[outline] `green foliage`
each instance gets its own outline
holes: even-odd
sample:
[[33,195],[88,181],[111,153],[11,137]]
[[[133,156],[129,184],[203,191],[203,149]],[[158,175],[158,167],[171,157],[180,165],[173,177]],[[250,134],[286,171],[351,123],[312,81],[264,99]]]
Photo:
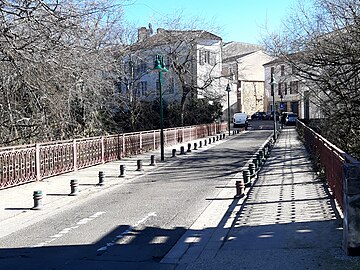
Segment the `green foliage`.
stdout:
[[[115,112],[111,118],[109,115],[102,117],[102,121],[105,129],[108,133],[131,132],[145,130],[160,129],[160,108],[159,103],[156,99],[155,101],[142,101],[137,103],[136,110],[120,111]],[[221,105],[217,102],[210,104],[206,99],[195,99],[185,106],[185,125],[194,125],[210,123],[214,122],[221,115]],[[180,104],[175,102],[167,104],[165,101],[163,105],[164,128],[178,127],[181,126],[181,111]],[[137,117],[133,117],[135,113]]]
[[217,102],[210,104],[208,100],[206,99],[192,99],[185,107],[184,124],[187,125],[196,125],[200,124],[211,123],[215,121],[221,114],[221,104]]

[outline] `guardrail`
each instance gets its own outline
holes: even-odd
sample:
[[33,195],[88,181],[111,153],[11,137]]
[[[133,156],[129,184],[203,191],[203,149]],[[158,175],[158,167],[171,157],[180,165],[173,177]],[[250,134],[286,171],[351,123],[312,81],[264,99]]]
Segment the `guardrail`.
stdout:
[[358,161],[331,143],[330,142],[300,121],[297,121],[297,129],[299,134],[302,138],[307,148],[310,152],[316,164],[319,168],[320,172],[324,174],[327,180],[329,187],[333,193],[335,199],[342,209],[344,209],[344,200],[343,196],[344,194],[343,187],[345,179],[344,168],[345,163],[358,163]]
[[[30,182],[41,180],[45,178],[73,171],[87,167],[103,163],[120,159],[125,156],[129,156],[160,148],[160,130],[148,131],[97,137],[68,140],[0,148],[0,189],[6,188]],[[168,146],[212,135],[227,130],[227,123],[212,124],[164,129],[164,145]]]

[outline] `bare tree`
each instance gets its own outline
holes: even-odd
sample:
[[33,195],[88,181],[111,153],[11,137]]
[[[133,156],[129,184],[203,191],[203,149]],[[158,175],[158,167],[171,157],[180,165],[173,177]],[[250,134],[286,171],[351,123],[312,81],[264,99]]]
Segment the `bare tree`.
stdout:
[[360,148],[358,142],[360,138],[360,59],[360,43],[359,39],[360,29],[360,2],[353,0],[312,0],[298,5],[296,12],[289,17],[281,34],[273,34],[267,41],[268,48],[275,54],[283,59],[296,68],[297,75],[310,90],[313,98],[321,109],[324,116],[322,128],[322,132],[338,146],[356,156],[360,157]]
[[1,144],[20,143],[69,138],[75,134],[82,135],[92,135],[102,133],[102,118],[112,106],[114,93],[113,80],[111,73],[114,65],[111,50],[115,42],[121,42],[122,38],[121,15],[121,7],[117,5],[111,5],[110,1],[36,0],[32,1],[20,0],[1,1],[0,8],[0,51],[1,89],[0,106]]

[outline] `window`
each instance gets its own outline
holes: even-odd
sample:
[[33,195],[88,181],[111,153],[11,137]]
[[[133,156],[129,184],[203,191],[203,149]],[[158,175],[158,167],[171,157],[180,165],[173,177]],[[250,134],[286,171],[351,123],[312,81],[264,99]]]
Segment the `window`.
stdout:
[[146,81],[142,81],[138,83],[137,86],[137,92],[139,96],[145,96],[147,92],[147,83]]
[[281,65],[281,76],[285,76],[285,66],[283,65]]
[[170,94],[174,94],[175,84],[174,78],[170,78],[168,86],[168,93]]
[[297,94],[299,89],[299,81],[291,81],[290,84],[290,94]]
[[204,54],[204,62],[210,64],[210,51],[205,51]]
[[283,83],[279,83],[278,88],[278,95],[281,96],[282,94],[283,98],[286,94],[287,96],[287,86],[286,82],[281,82]]
[[143,74],[144,73],[147,71],[147,66],[146,62],[142,61],[140,65],[140,70]]
[[271,75],[273,75],[275,71],[275,68],[273,67],[271,67]]
[[203,51],[199,50],[199,64],[202,65],[204,64],[204,58]]
[[204,65],[204,63],[212,64],[211,63],[211,55],[210,51],[200,50],[199,51],[199,63],[200,65]]
[[283,83],[279,83],[278,86],[278,95],[281,96],[282,94],[282,87]]

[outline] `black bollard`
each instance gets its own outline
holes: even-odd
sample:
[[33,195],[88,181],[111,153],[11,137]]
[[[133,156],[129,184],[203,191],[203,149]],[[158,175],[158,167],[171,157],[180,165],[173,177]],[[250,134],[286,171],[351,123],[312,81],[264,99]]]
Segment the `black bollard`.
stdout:
[[205,139],[204,142],[204,146],[207,146],[207,139]]
[[120,165],[120,173],[119,177],[125,177],[126,171],[126,165]]
[[226,136],[224,132],[223,137],[224,140]]
[[180,149],[180,155],[185,155],[185,150],[184,146],[181,146]]
[[247,187],[251,186],[250,175],[250,171],[248,170],[244,170],[243,173],[243,179],[245,187]]
[[260,151],[256,156],[257,161],[259,169],[260,169],[260,168],[262,164],[262,157],[260,153]]
[[249,166],[250,178],[253,178],[255,175],[255,171],[256,173],[255,168],[255,164],[254,163],[250,163]]
[[258,161],[256,158],[252,160],[253,164],[255,164],[255,171],[256,173],[259,169],[259,166]]
[[216,138],[214,136],[213,138],[213,142],[215,142]]
[[172,158],[176,157],[176,149],[172,149]]
[[188,153],[191,152],[191,143],[188,143],[188,147],[187,151]]
[[240,198],[244,196],[245,195],[244,192],[245,186],[243,180],[238,180],[240,181],[236,181],[236,193],[235,198]]
[[209,138],[209,144],[213,143],[212,142],[212,138]]
[[137,160],[137,167],[136,171],[143,171],[143,167],[142,164],[143,166],[142,160]]
[[42,209],[42,202],[43,196],[42,191],[38,190],[39,191],[34,191],[33,194],[34,205],[33,208],[30,209],[34,210],[38,210]]
[[216,141],[219,141],[219,136],[217,134],[216,139]]
[[156,164],[155,155],[151,155],[150,157],[151,163],[150,161],[150,166],[156,166]]
[[199,148],[202,148],[202,141],[199,141]]
[[197,143],[195,141],[194,146],[194,148],[192,149],[197,150]]
[[104,184],[105,176],[103,171],[99,171],[98,175],[99,181],[98,185],[101,186],[103,186],[105,183]]
[[69,196],[77,196],[78,194],[78,180],[76,179],[74,179],[70,181],[71,193],[70,192]]

